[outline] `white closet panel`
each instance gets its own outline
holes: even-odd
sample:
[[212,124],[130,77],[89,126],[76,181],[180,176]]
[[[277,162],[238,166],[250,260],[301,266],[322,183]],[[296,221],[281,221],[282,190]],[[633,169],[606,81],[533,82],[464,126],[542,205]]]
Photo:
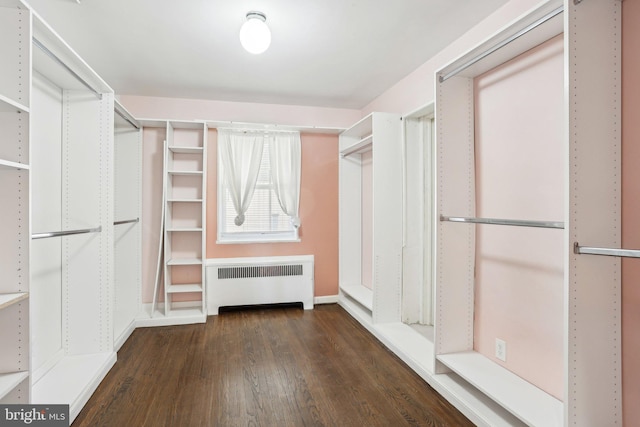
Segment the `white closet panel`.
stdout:
[[[35,233],[58,230],[62,229],[62,106],[62,90],[37,73],[34,73],[31,104],[34,117],[38,117],[38,125],[32,129],[31,141],[33,154],[32,159],[32,228]],[[36,373],[34,380],[38,379],[38,370],[48,363],[52,363],[62,349],[62,241],[58,239],[38,239],[31,242],[31,285],[32,289],[31,308],[34,314],[31,328],[33,345],[32,354],[32,370]]]
[[[111,94],[103,94],[103,99],[98,101],[95,95],[86,91],[65,90],[63,104],[63,210],[63,229],[73,229],[102,227],[102,232],[63,238],[63,277],[66,285],[63,289],[63,312],[65,317],[63,335],[64,344],[70,354],[94,353],[112,350],[113,334],[111,311],[113,274],[113,222],[111,170],[113,158],[104,143],[113,132],[113,99]],[[84,123],[88,126],[77,125]]]

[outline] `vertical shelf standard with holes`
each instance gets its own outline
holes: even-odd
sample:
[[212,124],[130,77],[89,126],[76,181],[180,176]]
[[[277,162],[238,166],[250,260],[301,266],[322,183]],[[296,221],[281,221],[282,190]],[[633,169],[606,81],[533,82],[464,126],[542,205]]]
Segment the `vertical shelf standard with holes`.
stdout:
[[339,270],[340,304],[367,327],[375,323],[400,322],[401,297],[402,205],[402,173],[401,121],[399,115],[386,113],[371,113],[339,136]]
[[29,202],[30,188],[30,145],[29,138],[30,108],[30,51],[31,47],[30,12],[18,1],[0,3],[0,26],[3,30],[3,36],[0,40],[0,132],[1,139],[0,148],[0,212],[0,237],[0,254],[2,260],[0,270],[0,404],[23,404],[30,402],[30,357],[29,296],[30,286],[29,263],[30,233],[30,206]]
[[205,212],[206,202],[206,141],[207,127],[203,123],[179,122],[167,122],[166,165],[166,186],[165,190],[166,210],[164,229],[164,288],[165,316],[189,317],[202,322],[206,319],[204,267],[206,236],[206,217]]

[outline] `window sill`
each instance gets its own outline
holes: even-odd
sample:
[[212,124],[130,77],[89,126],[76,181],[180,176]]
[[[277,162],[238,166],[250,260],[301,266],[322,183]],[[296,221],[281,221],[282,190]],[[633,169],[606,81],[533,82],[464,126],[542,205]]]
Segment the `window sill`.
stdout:
[[257,244],[288,243],[297,243],[301,242],[301,238],[285,239],[268,239],[270,240],[262,239],[240,239],[226,238],[224,239],[217,239],[215,244]]

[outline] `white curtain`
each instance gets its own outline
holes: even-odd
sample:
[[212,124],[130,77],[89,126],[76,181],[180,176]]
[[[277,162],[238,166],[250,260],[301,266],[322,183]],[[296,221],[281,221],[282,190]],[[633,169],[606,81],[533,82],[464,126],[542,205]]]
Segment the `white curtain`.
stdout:
[[301,166],[301,142],[299,132],[283,132],[271,134],[269,142],[272,179],[274,185],[274,189],[282,209],[291,219],[292,225],[296,228],[300,227],[299,210],[300,184]]
[[234,221],[237,226],[243,225],[245,219],[244,215],[250,205],[254,192],[262,158],[264,143],[264,131],[241,131],[230,129],[218,129],[218,151],[223,164],[224,176],[226,186],[229,190],[237,216]]

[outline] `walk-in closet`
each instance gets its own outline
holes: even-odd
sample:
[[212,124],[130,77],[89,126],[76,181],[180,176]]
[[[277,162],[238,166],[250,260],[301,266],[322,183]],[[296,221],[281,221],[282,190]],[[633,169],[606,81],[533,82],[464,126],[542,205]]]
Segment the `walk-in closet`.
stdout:
[[[439,412],[481,427],[607,427],[640,425],[638,350],[640,252],[634,232],[640,207],[635,198],[640,104],[639,0],[514,0],[401,2],[331,1],[313,8],[274,0],[265,12],[239,11],[241,4],[217,1],[180,3],[59,1],[0,0],[0,426],[12,406],[68,405],[70,425],[130,423],[209,425],[241,415],[250,423],[275,417],[283,425],[334,423],[339,411],[354,412],[354,419],[407,421],[411,425],[440,425]],[[242,50],[246,40],[236,32],[247,23],[267,26],[269,42],[263,54]]]

